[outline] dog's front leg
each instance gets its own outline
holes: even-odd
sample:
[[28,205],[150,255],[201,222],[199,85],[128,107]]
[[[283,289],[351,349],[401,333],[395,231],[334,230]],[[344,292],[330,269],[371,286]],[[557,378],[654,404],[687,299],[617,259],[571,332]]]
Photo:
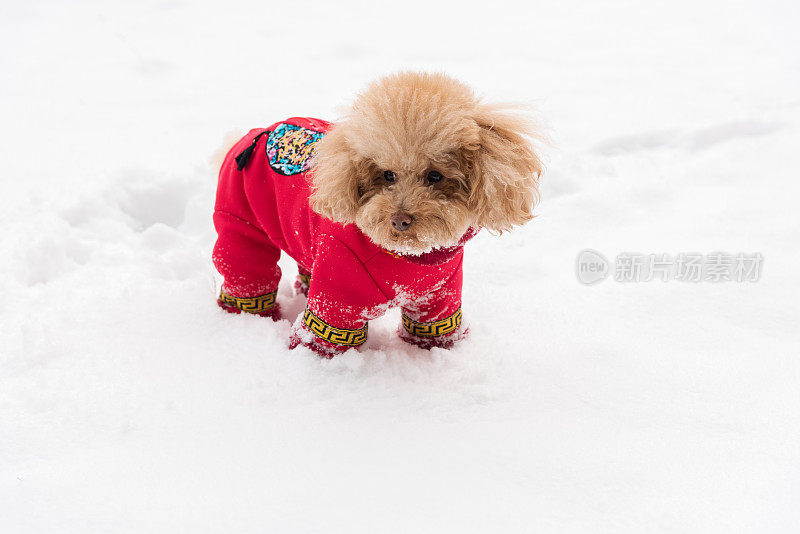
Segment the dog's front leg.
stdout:
[[362,345],[366,341],[368,321],[376,316],[381,309],[385,309],[388,299],[378,287],[358,257],[343,243],[334,237],[323,235],[319,241],[317,255],[312,268],[307,307],[294,324],[289,347],[305,346],[324,357],[331,357]]

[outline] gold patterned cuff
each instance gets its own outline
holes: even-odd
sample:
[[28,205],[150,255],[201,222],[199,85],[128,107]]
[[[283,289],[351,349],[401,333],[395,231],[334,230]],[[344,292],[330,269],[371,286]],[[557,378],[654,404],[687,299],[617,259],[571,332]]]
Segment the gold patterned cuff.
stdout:
[[311,275],[307,275],[302,273],[298,273],[298,277],[301,283],[305,284],[306,286],[310,286]]
[[260,296],[244,298],[231,296],[223,291],[220,291],[219,301],[223,303],[236,308],[243,312],[248,313],[257,314],[271,310],[276,304],[277,290]]
[[357,346],[362,344],[366,341],[368,324],[357,330],[341,329],[331,326],[315,315],[308,309],[306,309],[303,316],[303,322],[313,334],[320,338],[335,344],[345,346]]
[[403,314],[402,319],[403,326],[406,331],[411,334],[418,337],[436,337],[452,333],[458,329],[461,323],[462,315],[460,307],[455,313],[445,319],[429,322],[418,322]]

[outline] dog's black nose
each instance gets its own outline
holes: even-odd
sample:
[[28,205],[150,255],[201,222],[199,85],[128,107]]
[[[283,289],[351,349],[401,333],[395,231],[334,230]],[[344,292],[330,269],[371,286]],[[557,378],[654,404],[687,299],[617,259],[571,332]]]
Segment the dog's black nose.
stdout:
[[406,213],[397,213],[391,217],[390,221],[394,229],[400,231],[405,231],[411,226],[412,220],[410,215]]

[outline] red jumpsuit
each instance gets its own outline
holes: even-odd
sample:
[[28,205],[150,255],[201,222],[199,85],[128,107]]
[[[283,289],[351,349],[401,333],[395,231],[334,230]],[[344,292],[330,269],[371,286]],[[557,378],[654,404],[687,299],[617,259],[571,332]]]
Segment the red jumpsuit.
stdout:
[[343,225],[323,217],[312,210],[308,201],[310,190],[307,168],[315,144],[331,126],[329,122],[308,118],[292,118],[268,128],[252,130],[228,152],[220,171],[214,217],[218,237],[213,252],[213,263],[224,278],[218,303],[229,311],[259,313],[277,318],[278,310],[275,299],[281,272],[277,262],[282,250],[297,262],[301,281],[308,289],[307,309],[294,325],[291,346],[306,345],[321,354],[329,356],[362,344],[366,340],[368,321],[381,315],[391,306],[397,305],[402,307],[402,327],[398,330],[404,340],[423,346],[449,346],[463,335],[460,306],[461,300],[463,243],[477,232],[471,229],[457,246],[416,256],[400,256],[377,246],[353,224]]

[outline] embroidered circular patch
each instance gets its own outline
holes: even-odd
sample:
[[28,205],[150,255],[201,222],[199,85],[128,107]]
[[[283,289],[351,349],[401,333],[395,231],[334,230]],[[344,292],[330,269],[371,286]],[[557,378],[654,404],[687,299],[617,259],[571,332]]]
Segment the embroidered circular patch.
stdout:
[[277,173],[288,176],[300,173],[305,171],[312,156],[315,144],[323,137],[324,133],[285,123],[281,123],[270,133],[266,145],[267,156],[271,168]]

